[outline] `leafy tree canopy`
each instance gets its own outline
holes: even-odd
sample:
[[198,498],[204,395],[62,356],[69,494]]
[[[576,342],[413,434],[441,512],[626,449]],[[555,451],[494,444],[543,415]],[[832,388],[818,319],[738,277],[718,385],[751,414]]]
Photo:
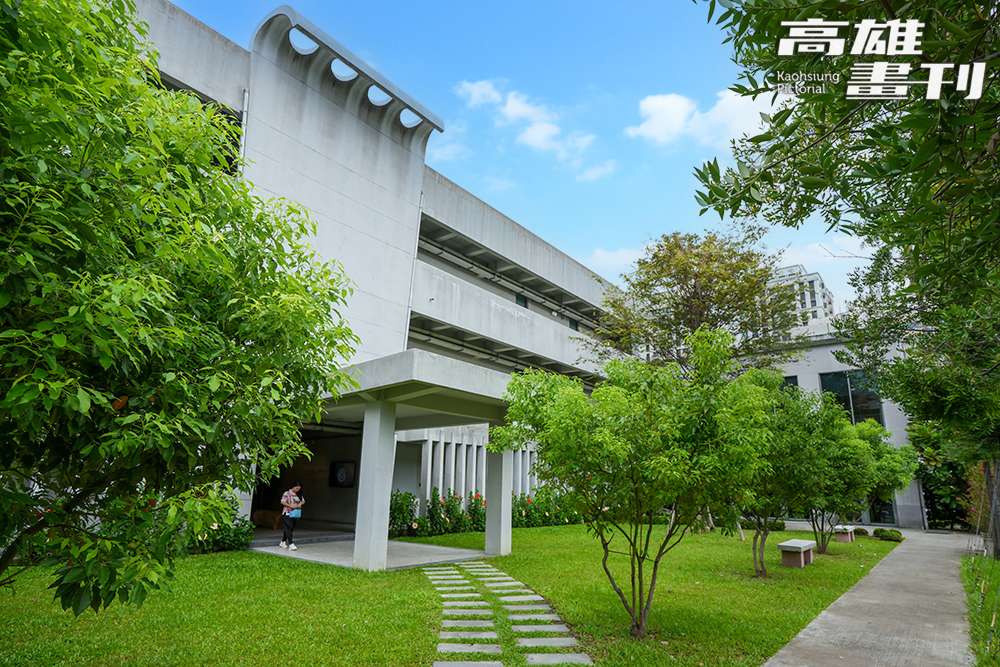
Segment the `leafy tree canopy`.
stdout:
[[[1000,135],[996,126],[1000,100],[995,63],[1000,51],[999,16],[991,4],[961,0],[872,1],[810,0],[724,0],[718,22],[728,31],[737,63],[744,68],[742,82],[733,88],[741,94],[774,96],[783,77],[827,77],[825,85],[803,90],[779,112],[765,118],[765,131],[738,143],[736,169],[721,170],[716,160],[695,171],[704,186],[697,196],[700,203],[721,213],[760,215],[773,223],[797,227],[812,215],[821,215],[830,226],[893,248],[910,262],[913,281],[923,289],[932,284],[984,287],[992,283],[1000,260],[1000,225],[996,214],[1000,187],[997,152]],[[778,40],[790,36],[782,22],[811,20],[846,21],[838,35],[845,40],[844,55],[831,56],[820,53],[778,55]],[[855,66],[880,62],[908,68],[906,94],[897,100],[848,99],[845,91]],[[851,54],[851,49],[861,35],[856,26],[867,19],[883,27],[883,42],[891,37],[888,21],[918,21],[924,25],[914,54]],[[986,63],[981,96],[976,97],[956,86],[957,68],[945,70],[939,99],[928,99],[929,64],[966,64],[976,62]],[[710,17],[717,7],[711,0]]]
[[[691,350],[691,363],[687,370],[676,364],[655,366],[632,359],[607,363],[607,381],[598,384],[588,398],[579,380],[530,369],[512,377],[505,395],[510,404],[506,426],[495,428],[490,443],[499,448],[519,448],[530,442],[536,442],[536,473],[547,485],[567,491],[566,502],[581,513],[590,530],[602,542],[604,572],[632,620],[631,634],[643,638],[661,559],[712,506],[743,492],[760,461],[759,445],[768,439],[767,411],[771,404],[767,392],[749,379],[756,370],[733,381],[732,339],[726,332],[699,330],[685,339]],[[629,571],[625,577],[609,558],[614,551],[627,554]],[[624,580],[631,584],[623,589],[618,583]]]
[[794,355],[785,340],[790,329],[799,324],[794,314],[795,298],[791,289],[768,288],[768,282],[774,275],[777,258],[757,249],[754,234],[735,238],[708,233],[704,235],[674,233],[662,237],[646,248],[634,271],[623,275],[623,291],[610,292],[602,303],[606,314],[594,336],[586,341],[591,351],[602,361],[626,353],[656,364],[675,362],[686,365],[690,351],[684,340],[700,328],[726,330],[732,337],[735,355],[742,366],[768,367],[786,361]]
[[76,614],[119,600],[137,603],[171,577],[171,558],[180,530],[199,532],[225,517],[227,502],[219,481],[245,489],[306,452],[297,424],[351,381],[338,369],[357,341],[336,310],[349,294],[350,286],[337,264],[321,261],[301,239],[314,228],[303,212],[286,203],[265,204],[251,194],[251,186],[228,173],[238,139],[231,117],[186,95],[158,90],[154,58],[143,52],[131,2],[119,0],[0,3],[0,245],[0,489],[0,583],[9,584],[16,577],[15,559],[40,550],[61,566],[55,573],[55,596]]

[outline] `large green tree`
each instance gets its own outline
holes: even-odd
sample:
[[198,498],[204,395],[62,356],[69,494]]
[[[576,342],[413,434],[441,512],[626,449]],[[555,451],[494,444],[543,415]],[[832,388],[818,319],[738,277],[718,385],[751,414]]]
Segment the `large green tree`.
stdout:
[[638,357],[654,364],[675,363],[686,364],[691,352],[684,339],[700,328],[725,330],[731,334],[736,357],[742,367],[769,367],[790,359],[795,353],[786,341],[790,329],[800,323],[795,318],[795,298],[792,290],[767,286],[774,275],[778,258],[759,249],[754,232],[742,236],[704,235],[675,233],[663,236],[647,246],[634,271],[622,275],[622,290],[609,292],[604,298],[601,325],[586,342],[596,358],[604,360],[625,354]]
[[[798,88],[796,97],[779,112],[765,118],[765,131],[738,144],[736,168],[722,170],[716,161],[696,170],[704,187],[698,195],[700,203],[721,213],[761,215],[775,223],[797,227],[813,216],[822,216],[829,225],[893,249],[912,264],[911,278],[924,289],[933,284],[966,288],[991,284],[1000,265],[1000,226],[997,215],[1000,184],[997,156],[1000,133],[996,126],[1000,100],[995,63],[1000,51],[1000,17],[992,3],[960,0],[724,0],[718,18],[734,48],[735,61],[744,68],[743,80],[733,88],[745,96],[774,95],[783,81],[791,77],[827,77],[818,85]],[[812,52],[780,55],[779,40],[790,38],[792,27],[781,23],[819,19],[848,24],[834,28],[844,45],[843,56]],[[880,63],[902,68],[899,99],[848,98],[849,80],[865,75],[855,67]],[[933,69],[921,65],[958,65],[985,62],[981,96],[954,84],[960,75],[957,68],[945,69],[938,99],[929,99]],[[905,24],[888,25],[890,21],[919,21],[922,34],[909,51],[894,40]],[[864,33],[859,27],[862,21],[871,21],[875,31]],[[860,41],[861,51],[882,49],[882,53],[851,53]],[[710,1],[710,14],[717,8],[715,0]]]
[[300,239],[313,228],[304,214],[288,204],[263,202],[253,196],[250,185],[228,173],[238,138],[228,115],[187,95],[159,90],[154,57],[143,52],[131,3],[122,0],[19,2],[0,1],[0,245],[0,527],[0,585],[14,582],[17,558],[41,551],[62,567],[55,571],[55,596],[76,613],[120,600],[141,603],[149,590],[169,581],[179,531],[200,532],[225,517],[227,504],[218,483],[247,489],[306,451],[297,433],[301,418],[318,415],[321,398],[336,395],[350,380],[338,369],[357,341],[337,312],[351,288],[336,263],[321,262]]
[[[566,502],[581,513],[587,526],[602,544],[604,573],[631,618],[631,636],[644,638],[661,560],[703,516],[709,507],[742,493],[760,462],[758,446],[770,436],[766,428],[769,393],[745,374],[734,381],[729,378],[734,370],[731,338],[726,332],[701,330],[686,338],[692,354],[687,369],[675,363],[659,367],[634,360],[612,361],[606,365],[607,380],[598,384],[589,397],[578,379],[530,370],[512,377],[505,395],[510,404],[506,426],[495,429],[491,435],[492,446],[517,448],[534,441],[538,458],[534,471],[547,485],[566,491]],[[627,569],[624,576],[610,557],[614,552],[627,555]]]

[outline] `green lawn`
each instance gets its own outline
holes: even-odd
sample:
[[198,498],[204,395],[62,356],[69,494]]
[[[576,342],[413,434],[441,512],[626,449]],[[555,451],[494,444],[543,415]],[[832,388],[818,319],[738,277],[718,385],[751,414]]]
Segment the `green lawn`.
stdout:
[[[967,594],[967,601],[969,612],[969,627],[971,648],[977,657],[976,664],[983,667],[1000,665],[1000,622],[994,623],[994,608],[1000,617],[1000,607],[997,603],[997,596],[1000,589],[1000,570],[992,558],[983,558],[981,549],[974,560],[969,556],[963,557],[962,576]],[[991,625],[994,625],[994,635],[990,637]]]
[[442,616],[440,599],[421,571],[363,572],[253,552],[233,552],[185,558],[178,562],[178,581],[172,584],[172,592],[154,592],[140,609],[115,605],[95,615],[89,610],[76,619],[53,601],[46,572],[33,572],[18,584],[16,595],[0,590],[0,665],[5,667],[76,666],[116,666],[298,665],[393,666],[430,665],[436,657],[436,644]]
[[[307,665],[430,666],[434,660],[443,611],[439,596],[420,570],[368,573],[248,552],[191,557],[180,561],[173,592],[156,592],[141,609],[119,606],[74,618],[53,602],[46,571],[28,572],[14,594],[0,590],[0,666],[128,666],[276,665],[288,662]],[[759,665],[888,553],[894,544],[863,538],[853,544],[831,544],[831,553],[804,570],[784,569],[774,543],[806,533],[776,533],[768,543],[770,580],[753,580],[749,544],[716,534],[690,536],[665,558],[649,623],[650,638],[639,643],[628,638],[628,618],[600,570],[599,545],[579,526],[513,530],[514,554],[488,560],[547,597],[599,665]],[[482,549],[484,535],[472,533],[414,540]],[[509,622],[496,618],[501,638],[510,640]],[[524,660],[505,653],[504,665],[518,667]]]
[[[490,559],[492,564],[524,582],[552,602],[555,609],[571,627],[596,664],[606,667],[645,665],[760,665],[870,570],[896,544],[864,537],[850,544],[831,543],[829,555],[817,556],[813,565],[800,570],[781,567],[776,543],[793,538],[812,539],[812,533],[789,531],[769,536],[766,560],[770,576],[766,581],[753,578],[750,542],[716,533],[688,536],[663,559],[648,625],[649,638],[638,643],[629,637],[629,618],[602,571],[600,543],[586,534],[582,526],[514,529],[512,555]],[[483,548],[483,534],[469,533],[411,540],[467,548]],[[617,565],[628,564],[623,556]]]

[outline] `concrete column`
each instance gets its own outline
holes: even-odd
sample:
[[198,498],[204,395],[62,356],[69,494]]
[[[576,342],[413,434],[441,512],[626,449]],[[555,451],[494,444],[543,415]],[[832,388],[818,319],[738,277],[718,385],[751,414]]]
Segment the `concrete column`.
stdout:
[[522,486],[523,492],[530,495],[532,491],[530,484],[530,452],[526,450],[521,451],[522,461]]
[[433,465],[433,478],[431,486],[438,488],[440,493],[444,478],[443,472],[444,470],[444,460],[443,456],[444,450],[444,442],[439,439],[433,445],[434,450]]
[[478,446],[473,442],[466,447],[466,495],[471,492],[481,491],[480,485],[476,477],[476,473],[477,469],[476,464],[478,450]]
[[461,498],[461,507],[465,509],[467,497],[466,478],[466,458],[468,447],[464,442],[457,443],[455,466],[456,479],[455,486],[455,493],[459,494]]
[[441,491],[443,497],[447,492],[455,490],[455,453],[456,443],[454,440],[455,435],[451,435],[449,441],[445,443],[444,458],[444,476]]
[[521,481],[522,479],[522,451],[512,451],[513,457],[513,475],[512,490],[515,497],[519,496],[523,493]]
[[395,454],[395,422],[396,404],[384,401],[377,401],[366,404],[365,409],[358,488],[358,507],[356,517],[353,563],[354,568],[372,571],[386,569],[390,501]]
[[421,465],[419,482],[418,503],[418,514],[422,516],[426,514],[426,508],[430,493],[432,476],[432,467],[433,441],[428,437],[422,445],[421,452]]
[[499,453],[490,451],[486,452],[487,495],[485,545],[485,551],[492,555],[506,555],[511,553],[511,518],[512,506],[511,499],[513,472],[513,453],[510,449]]
[[487,486],[486,469],[486,450],[484,445],[477,445],[477,471],[476,475],[478,488],[481,494],[486,497]]

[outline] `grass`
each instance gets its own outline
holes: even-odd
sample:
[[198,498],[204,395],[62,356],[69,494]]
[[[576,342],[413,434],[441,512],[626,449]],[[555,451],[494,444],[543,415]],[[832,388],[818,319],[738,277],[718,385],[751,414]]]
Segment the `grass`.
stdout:
[[[369,573],[250,552],[196,556],[178,561],[178,579],[171,592],[154,592],[141,609],[116,605],[96,615],[89,611],[76,619],[52,601],[48,571],[27,572],[14,594],[0,590],[0,667],[29,665],[132,666],[273,665],[288,662],[316,665],[429,667],[435,659],[442,614],[441,598],[419,569]],[[831,552],[803,570],[781,568],[777,542],[809,533],[774,533],[768,543],[769,580],[753,579],[749,543],[714,533],[687,537],[663,562],[649,623],[650,638],[638,642],[628,638],[628,618],[601,571],[599,545],[579,526],[513,530],[513,555],[487,560],[548,598],[598,665],[760,665],[879,561],[895,544],[863,538],[853,544],[831,544]],[[482,532],[413,540],[482,549]],[[510,621],[497,613],[496,629],[504,646],[515,644]],[[502,662],[509,667],[524,665],[522,656],[505,651]]]
[[365,666],[430,665],[436,658],[437,633],[441,624],[441,600],[419,570],[369,573],[252,552],[232,552],[185,558],[178,562],[178,581],[172,584],[172,592],[156,591],[141,608],[115,605],[97,614],[87,611],[77,619],[62,610],[46,587],[51,581],[47,571],[33,571],[17,584],[16,595],[0,590],[0,666],[11,667],[60,665],[87,666],[134,666],[277,665],[281,664]]
[[[770,535],[766,557],[769,579],[753,579],[750,543],[715,533],[689,536],[663,559],[648,624],[648,638],[639,642],[629,638],[629,618],[600,567],[601,551],[597,541],[586,534],[582,525],[513,530],[513,554],[488,560],[491,564],[524,582],[549,600],[581,641],[582,647],[603,667],[633,665],[758,666],[793,638],[800,630],[869,571],[896,544],[863,537],[852,543],[831,543],[828,555],[816,556],[815,563],[801,570],[781,567],[776,543],[793,538],[813,539],[811,533],[790,531]],[[469,533],[417,539],[413,541],[482,549],[483,534]],[[615,568],[624,575],[625,558],[615,558]]]
[[[997,596],[1000,591],[1000,568],[996,568],[996,561],[991,558],[984,558],[981,553],[974,558],[967,556],[963,559],[961,573],[967,596],[970,639],[972,652],[977,656],[977,666],[1000,666],[1000,619],[996,621],[994,635],[990,639],[990,630],[993,623],[994,608],[997,604]],[[996,615],[1000,618],[1000,607],[997,607]],[[986,583],[985,594],[983,588],[984,579]]]

